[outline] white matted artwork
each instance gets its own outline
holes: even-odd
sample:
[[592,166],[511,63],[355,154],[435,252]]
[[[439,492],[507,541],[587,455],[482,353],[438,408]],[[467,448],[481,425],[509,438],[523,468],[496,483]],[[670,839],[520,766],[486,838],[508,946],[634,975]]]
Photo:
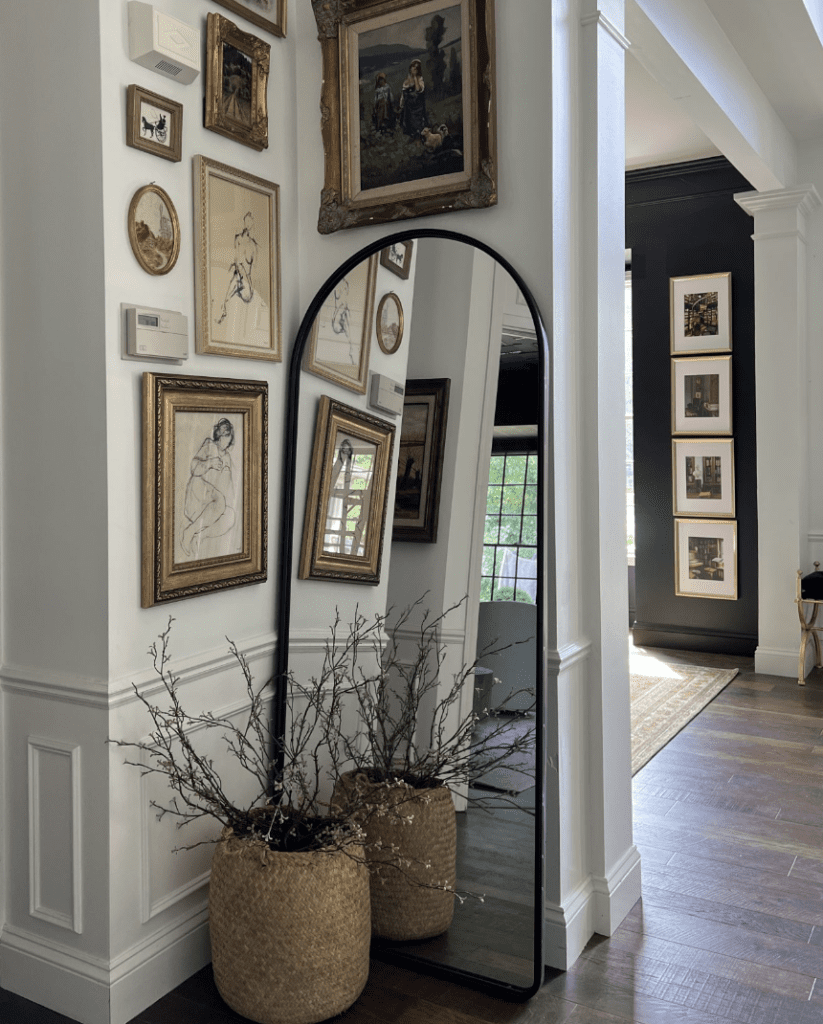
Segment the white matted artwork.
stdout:
[[365,393],[369,362],[377,260],[376,254],[359,264],[331,288],[315,318],[304,365],[307,371],[361,394]]
[[735,512],[735,494],[733,439],[673,439],[672,444],[673,488],[673,514],[677,516],[704,517],[733,517]]
[[731,324],[731,274],[727,272],[700,276],[670,277],[671,354],[679,354],[706,352],[731,351],[732,345]]
[[675,592],[677,596],[737,600],[737,523],[733,520],[675,519]]
[[700,435],[732,435],[732,388],[730,355],[717,355],[699,358],[681,357],[672,360],[671,383],[672,433]]
[[243,413],[210,414],[206,412],[176,409],[174,418],[174,565],[181,566],[204,560],[238,554],[243,550],[243,506],[245,446]]
[[196,351],[204,353],[281,361],[281,341],[279,227],[279,187],[273,183],[197,155],[194,159],[195,196],[199,198],[196,220]]

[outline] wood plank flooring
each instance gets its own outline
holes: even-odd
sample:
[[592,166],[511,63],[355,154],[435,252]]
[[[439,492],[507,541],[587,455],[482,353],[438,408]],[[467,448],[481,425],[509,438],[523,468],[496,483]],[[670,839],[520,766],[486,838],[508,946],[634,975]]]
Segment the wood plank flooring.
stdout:
[[[349,1024],[696,1024],[823,1024],[823,947],[823,670],[813,673],[802,688],[793,680],[754,674],[751,660],[656,651],[664,660],[740,667],[740,673],[714,701],[634,777],[635,838],[643,857],[643,896],[612,938],[594,937],[570,972],[547,971],[544,986],[528,1004],[509,1003],[466,987],[374,961],[367,988],[356,1004],[335,1020]],[[132,1024],[236,1024],[242,1019],[223,1005],[206,968],[138,1016]],[[16,1024],[68,1024],[65,1018],[0,991],[0,1021]]]

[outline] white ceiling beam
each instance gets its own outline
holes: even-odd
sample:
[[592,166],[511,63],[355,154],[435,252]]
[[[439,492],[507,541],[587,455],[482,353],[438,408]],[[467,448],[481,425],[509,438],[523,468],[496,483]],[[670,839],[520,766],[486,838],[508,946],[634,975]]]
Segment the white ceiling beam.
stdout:
[[796,148],[794,140],[703,0],[626,0],[626,34],[631,42],[630,52],[717,147],[757,190],[771,190],[796,184]]

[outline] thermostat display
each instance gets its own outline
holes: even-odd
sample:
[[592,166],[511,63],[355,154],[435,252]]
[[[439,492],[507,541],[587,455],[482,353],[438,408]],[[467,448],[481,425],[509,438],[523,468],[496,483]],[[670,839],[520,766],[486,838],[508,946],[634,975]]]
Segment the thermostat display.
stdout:
[[121,308],[125,314],[125,357],[135,358],[180,361],[188,357],[188,327],[187,318],[178,312],[174,311],[132,306],[124,304]]

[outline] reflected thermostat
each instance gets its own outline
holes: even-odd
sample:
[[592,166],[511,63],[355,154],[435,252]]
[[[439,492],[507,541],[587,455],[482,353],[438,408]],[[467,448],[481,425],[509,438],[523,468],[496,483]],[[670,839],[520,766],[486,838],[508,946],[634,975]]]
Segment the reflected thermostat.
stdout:
[[188,325],[187,318],[179,312],[160,309],[122,304],[121,309],[125,315],[125,357],[180,362],[188,357]]
[[369,406],[394,416],[400,415],[403,410],[405,389],[403,385],[387,376],[371,372],[370,377]]

